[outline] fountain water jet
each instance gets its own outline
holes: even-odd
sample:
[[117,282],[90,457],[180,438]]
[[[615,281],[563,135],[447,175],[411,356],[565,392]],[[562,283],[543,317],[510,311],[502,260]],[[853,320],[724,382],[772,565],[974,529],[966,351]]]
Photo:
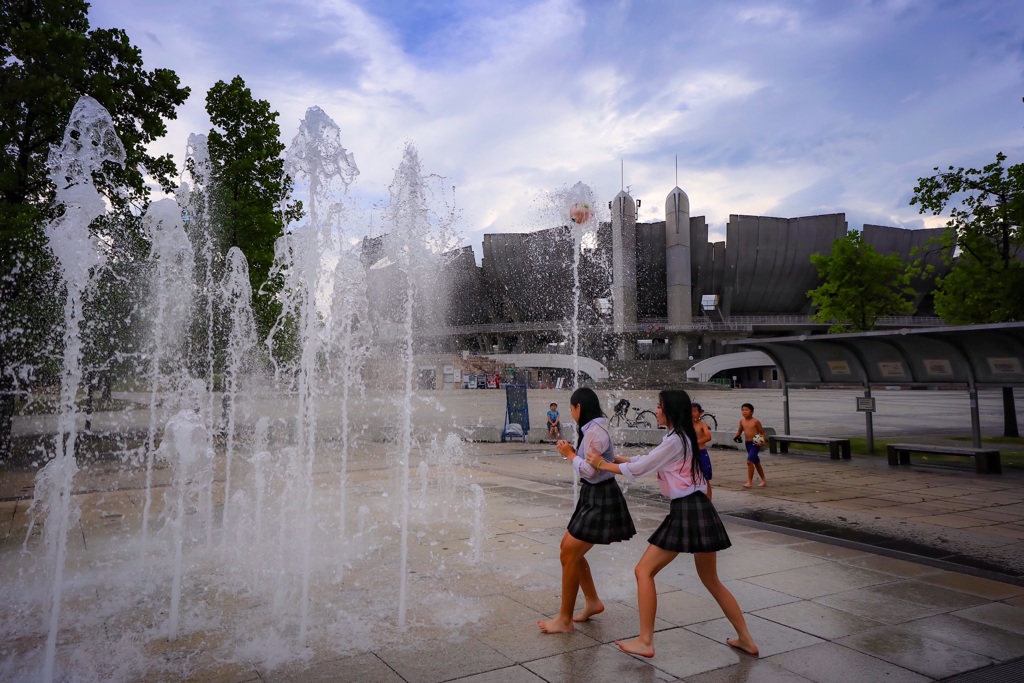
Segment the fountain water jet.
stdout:
[[[152,288],[155,294],[152,349],[149,355],[150,373],[149,425],[146,443],[146,472],[141,553],[146,553],[152,493],[152,476],[158,418],[158,404],[162,399],[161,392],[171,388],[180,388],[181,381],[168,382],[163,365],[167,363],[172,365],[170,376],[180,380],[183,371],[180,353],[190,312],[193,252],[184,229],[180,209],[174,200],[165,199],[152,203],[143,220],[151,241],[151,259],[153,263]],[[212,514],[207,529],[207,538],[212,534]]]
[[44,534],[48,560],[47,564],[52,581],[43,677],[46,682],[53,681],[57,633],[59,625],[67,533],[75,514],[71,497],[73,480],[78,468],[75,458],[77,431],[76,397],[82,377],[81,357],[82,343],[80,331],[84,296],[92,280],[94,270],[103,263],[103,257],[89,231],[89,225],[106,211],[105,201],[93,185],[92,173],[102,173],[104,163],[124,164],[125,153],[109,114],[96,100],[85,95],[75,105],[61,146],[50,148],[49,175],[55,186],[57,203],[63,206],[65,212],[46,226],[47,239],[59,265],[65,288],[63,371],[61,375],[61,394],[55,454],[38,475],[39,487],[33,505],[40,504],[46,515]]
[[229,526],[232,464],[236,437],[236,402],[243,362],[247,353],[256,345],[256,333],[248,266],[244,254],[235,246],[228,251],[225,273],[220,298],[227,310],[229,321],[227,348],[224,373],[226,417],[226,444],[223,527]]

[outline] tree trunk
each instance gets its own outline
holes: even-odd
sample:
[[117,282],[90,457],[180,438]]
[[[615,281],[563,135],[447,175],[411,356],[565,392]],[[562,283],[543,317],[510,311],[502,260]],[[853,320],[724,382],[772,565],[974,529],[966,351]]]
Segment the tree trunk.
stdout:
[[1019,437],[1019,433],[1016,413],[1014,393],[1013,387],[1002,387],[1003,398],[1004,420],[1004,437]]

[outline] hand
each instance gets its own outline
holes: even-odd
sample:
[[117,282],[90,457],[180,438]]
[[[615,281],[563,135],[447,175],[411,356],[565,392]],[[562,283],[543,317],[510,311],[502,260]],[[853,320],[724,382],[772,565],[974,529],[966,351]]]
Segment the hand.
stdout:
[[570,460],[575,456],[575,450],[571,444],[565,440],[558,440],[556,443],[556,447],[559,452],[565,459]]
[[599,465],[605,462],[603,456],[597,451],[595,447],[590,446],[586,453],[586,462],[596,469],[599,469]]
[[736,443],[741,443],[743,442],[743,438],[740,436],[738,435],[734,437],[733,440]]

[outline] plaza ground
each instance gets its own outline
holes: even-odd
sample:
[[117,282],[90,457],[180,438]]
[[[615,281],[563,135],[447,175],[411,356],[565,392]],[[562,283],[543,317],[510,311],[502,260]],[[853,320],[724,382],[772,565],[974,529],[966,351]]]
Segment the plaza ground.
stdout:
[[[479,562],[464,565],[471,538],[467,525],[427,519],[411,537],[410,625],[395,628],[395,595],[364,590],[380,572],[394,569],[384,556],[347,574],[340,585],[321,585],[312,593],[317,603],[378,600],[380,621],[318,642],[301,659],[269,664],[258,655],[225,659],[213,645],[227,639],[227,624],[252,605],[237,597],[210,595],[195,599],[223,612],[225,624],[204,623],[174,644],[154,638],[143,644],[154,668],[132,680],[436,682],[497,683],[664,681],[703,683],[731,681],[934,681],[999,665],[1005,680],[1021,680],[1006,667],[1024,656],[1024,471],[1007,467],[1001,475],[976,475],[969,466],[889,468],[884,458],[856,454],[850,462],[831,461],[823,453],[764,456],[768,487],[745,490],[745,460],[738,450],[714,449],[714,503],[725,519],[734,546],[718,555],[719,574],[738,600],[762,654],[756,659],[724,645],[731,628],[696,576],[691,559],[682,555],[658,576],[659,600],[655,658],[647,660],[622,654],[612,642],[638,633],[633,567],[668,508],[652,480],[628,488],[627,496],[639,534],[628,543],[596,548],[588,555],[606,610],[572,634],[542,635],[535,623],[556,613],[560,592],[558,545],[573,505],[572,469],[547,444],[467,443],[458,471],[484,490],[483,518],[486,535]],[[72,535],[72,562],[86,565],[112,535],[139,525],[138,474],[96,465],[76,479],[83,518]],[[940,438],[969,432],[965,397],[949,392],[878,392],[877,437]],[[794,433],[853,435],[864,425],[850,392],[803,392],[793,399]],[[4,521],[0,560],[7,576],[19,565],[33,472],[13,469],[0,478],[0,516]],[[490,428],[504,406],[498,391],[432,398],[417,410]],[[394,470],[386,465],[393,443],[363,443],[351,463],[357,494],[378,502]],[[767,426],[779,424],[778,391],[743,391],[700,394],[706,408],[720,416],[737,415],[739,402],[752,401]],[[3,657],[29,656],[41,646],[38,636],[29,635],[4,642]],[[1002,410],[995,396],[982,395],[983,432],[997,431]],[[97,637],[68,627],[58,644],[58,657]],[[567,392],[530,392],[531,411],[542,411],[551,399],[567,404]],[[336,482],[334,462],[329,456],[316,468],[317,487]],[[120,616],[106,621],[100,638],[116,642]],[[85,610],[89,603],[71,594],[66,611]],[[653,394],[634,394],[635,405],[652,404]],[[157,485],[166,484],[167,471],[157,471]],[[337,450],[329,435],[322,452]]]

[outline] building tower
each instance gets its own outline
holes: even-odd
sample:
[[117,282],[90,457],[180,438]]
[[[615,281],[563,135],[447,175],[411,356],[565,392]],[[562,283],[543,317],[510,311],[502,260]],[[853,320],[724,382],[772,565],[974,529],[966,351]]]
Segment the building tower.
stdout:
[[[667,316],[669,326],[688,324],[692,323],[691,269],[689,200],[685,192],[677,186],[667,196],[665,210]],[[675,331],[670,337],[670,356],[672,360],[686,360],[688,356],[688,347],[686,335]]]
[[626,338],[627,330],[631,334],[637,322],[636,283],[636,205],[632,197],[623,190],[613,200],[611,209],[612,229],[612,268],[613,330],[618,339],[618,356],[620,360],[632,360],[635,356],[635,344],[630,337]]

